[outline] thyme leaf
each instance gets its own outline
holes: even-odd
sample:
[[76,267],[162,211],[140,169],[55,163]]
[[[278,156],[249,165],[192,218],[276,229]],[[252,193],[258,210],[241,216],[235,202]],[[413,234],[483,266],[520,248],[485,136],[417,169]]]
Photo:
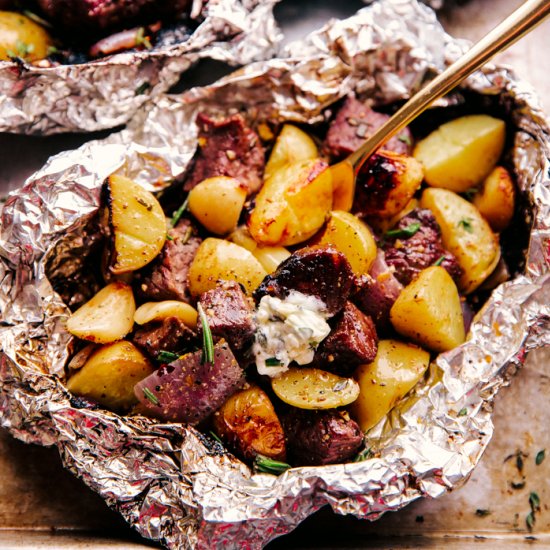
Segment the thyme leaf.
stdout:
[[445,259],[445,255],[441,255],[436,261],[433,265],[436,266],[440,266],[444,260]]
[[541,449],[537,454],[535,460],[535,462],[537,466],[541,464],[544,461],[545,457],[545,449]]
[[388,237],[393,237],[402,238],[400,237],[409,238],[413,236],[413,235],[417,233],[421,226],[420,222],[413,222],[408,226],[404,228],[400,229],[395,229],[387,231],[385,235]]
[[198,302],[197,308],[199,316],[201,323],[203,335],[203,345],[201,363],[214,363],[214,347],[212,334],[209,325],[208,320],[204,311],[201,304]]
[[539,511],[541,503],[539,495],[535,492],[531,492],[529,496],[529,503],[533,512]]
[[535,517],[533,512],[531,511],[526,517],[526,524],[530,532],[531,530],[532,532],[535,522]]
[[467,408],[465,407],[458,412],[457,416],[459,417],[466,416],[467,414]]
[[158,354],[156,359],[160,362],[165,363],[170,363],[178,359],[179,355],[175,353],[167,351],[160,351]]

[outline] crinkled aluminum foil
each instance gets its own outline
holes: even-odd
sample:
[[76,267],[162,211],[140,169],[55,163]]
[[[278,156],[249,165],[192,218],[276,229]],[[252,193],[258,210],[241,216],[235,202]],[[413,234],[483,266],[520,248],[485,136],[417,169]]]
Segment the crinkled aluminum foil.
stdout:
[[549,225],[550,215],[550,146],[546,122],[532,90],[505,69],[488,66],[467,81],[466,88],[501,100],[513,125],[515,143],[513,158],[519,187],[528,202],[532,225],[525,272],[496,289],[473,325],[468,342],[440,356],[432,366],[430,378],[368,436],[373,455],[364,462],[330,466],[293,468],[279,477],[255,473],[192,428],[135,417],[121,417],[110,412],[73,408],[57,374],[62,373],[71,349],[71,338],[62,327],[69,311],[50,286],[51,279],[79,271],[87,249],[89,221],[98,208],[100,186],[105,176],[117,170],[161,188],[182,172],[196,148],[195,114],[202,109],[241,109],[252,118],[314,122],[322,119],[323,109],[352,90],[367,91],[380,102],[405,97],[465,47],[444,33],[431,10],[411,0],[389,0],[367,7],[346,21],[336,21],[286,51],[294,57],[250,65],[213,85],[189,91],[181,96],[161,96],[124,131],[55,157],[8,200],[3,211],[0,244],[0,301],[4,322],[1,329],[0,412],[2,425],[23,441],[58,446],[64,464],[125,517],[142,534],[174,548],[257,548],[288,531],[326,503],[338,513],[373,519],[423,496],[437,497],[465,482],[492,436],[491,408],[494,395],[506,383],[529,349],[550,344]]
[[127,52],[109,56],[92,62],[44,68],[31,65],[0,61],[0,132],[6,132],[44,135],[64,132],[89,132],[112,128],[124,124],[148,101],[166,91],[177,82],[181,75],[200,59],[208,58],[223,61],[233,65],[241,65],[273,56],[281,35],[272,13],[276,0],[192,0],[191,19],[202,22],[188,39],[175,45],[158,46],[149,51]]

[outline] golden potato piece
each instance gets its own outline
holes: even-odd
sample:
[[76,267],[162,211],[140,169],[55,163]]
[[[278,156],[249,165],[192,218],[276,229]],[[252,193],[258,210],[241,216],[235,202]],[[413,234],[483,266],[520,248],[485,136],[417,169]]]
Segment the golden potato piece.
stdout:
[[492,273],[500,258],[500,249],[498,236],[493,233],[489,225],[474,205],[451,191],[443,189],[431,188],[425,190],[421,198],[420,206],[432,211],[441,229],[444,248],[455,255],[463,273],[459,283],[459,289],[466,294],[473,291]]
[[465,336],[463,316],[458,290],[453,280],[446,270],[439,266],[432,266],[422,271],[408,286],[403,289],[391,309],[390,314],[391,323],[398,333],[408,337],[413,341],[437,352],[447,351],[463,343]]
[[425,181],[431,186],[444,188],[457,192],[463,192],[482,181],[491,171],[498,161],[503,151],[505,140],[505,123],[501,120],[485,115],[469,115],[452,120],[444,124],[418,143],[412,155],[424,165]]
[[240,456],[245,459],[252,459],[259,454],[277,460],[285,461],[286,457],[285,435],[275,410],[267,394],[257,386],[253,386],[233,394],[213,416],[214,431]]
[[165,243],[167,231],[166,217],[157,199],[148,191],[128,178],[117,175],[111,175],[103,186],[109,213],[109,229],[111,233],[111,252],[110,269],[113,274],[120,274],[137,270],[149,263],[158,255]]
[[292,368],[271,380],[273,392],[284,402],[298,408],[315,410],[336,408],[350,404],[356,399],[359,393],[359,386],[352,378],[344,378],[329,372],[314,368]]
[[368,272],[376,257],[377,251],[376,243],[369,229],[364,223],[351,213],[342,211],[332,211],[328,221],[322,232],[314,239],[314,244],[325,245],[331,245],[337,250],[345,255],[353,270],[356,275],[360,276]]
[[132,289],[129,285],[121,282],[113,282],[102,289],[93,297],[70,316],[67,322],[67,330],[76,337],[96,343],[106,344],[121,339],[132,330],[133,326],[135,309],[135,302]]
[[349,408],[350,413],[359,424],[363,431],[367,431],[377,424],[419,381],[429,366],[430,357],[429,353],[414,345],[394,340],[381,340],[378,344],[378,351],[376,357],[372,363],[361,365],[355,370],[354,377],[359,384],[360,392],[357,399]]
[[251,214],[248,225],[249,232],[256,242],[262,245],[286,246],[302,242],[310,238],[321,228],[332,206],[332,180],[330,171],[324,161],[317,159],[302,161],[289,165],[276,171],[264,184],[256,198],[256,205]]
[[36,61],[44,58],[48,56],[48,50],[53,46],[53,42],[47,31],[42,27],[23,14],[6,11],[0,11],[0,60],[8,61],[13,57],[19,57],[30,62]]
[[83,367],[70,377],[67,384],[67,389],[74,394],[92,399],[109,409],[118,410],[125,409],[137,402],[134,392],[134,386],[140,381],[153,373],[154,369],[148,360],[132,343],[125,341],[120,341],[115,343],[98,348],[89,358]]
[[497,166],[483,182],[480,190],[474,196],[472,201],[495,232],[500,232],[506,228],[512,220],[515,208],[515,187],[509,172],[503,167]]
[[331,166],[330,167],[333,189],[333,210],[347,211],[352,210],[355,192],[355,175],[352,164],[345,160]]
[[318,156],[318,150],[314,141],[307,133],[295,126],[290,124],[284,124],[282,129],[277,138],[265,168],[264,175],[264,180],[269,179],[276,171],[289,165],[300,161],[316,159]]
[[171,317],[175,317],[181,319],[185,324],[191,328],[196,329],[198,313],[192,306],[184,302],[173,300],[168,300],[159,302],[147,302],[138,307],[134,315],[134,322],[141,325],[154,321],[159,321]]
[[232,280],[243,285],[246,291],[250,293],[258,287],[267,273],[260,263],[250,251],[229,241],[213,238],[208,238],[203,241],[198,249],[188,274],[189,290],[193,296],[197,296],[216,287],[218,280]]
[[247,188],[234,178],[223,176],[218,176],[206,179],[196,185],[189,193],[189,210],[198,221],[209,231],[217,235],[224,235],[236,228],[247,194]]

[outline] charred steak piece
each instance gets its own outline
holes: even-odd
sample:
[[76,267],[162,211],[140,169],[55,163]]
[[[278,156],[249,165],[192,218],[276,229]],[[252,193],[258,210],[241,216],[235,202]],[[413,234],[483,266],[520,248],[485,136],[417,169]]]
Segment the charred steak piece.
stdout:
[[430,210],[424,209],[415,209],[400,220],[395,228],[386,237],[384,246],[385,260],[388,265],[395,268],[395,277],[404,285],[408,285],[419,272],[439,261],[441,266],[445,268],[456,282],[460,278],[462,271],[454,255],[444,250],[442,245],[440,229],[434,216]]
[[314,411],[292,408],[283,413],[281,417],[283,428],[287,437],[287,452],[293,464],[306,465],[322,465],[345,462],[354,457],[363,445],[363,434],[358,424],[350,418],[347,412],[335,409],[320,411]]
[[189,347],[196,338],[196,334],[180,319],[176,317],[169,317],[159,322],[154,322],[148,323],[136,331],[132,339],[135,344],[156,360],[160,352],[164,351],[174,353],[181,353]]
[[175,228],[171,229],[168,233],[172,240],[167,240],[159,256],[152,262],[136,273],[134,280],[134,286],[137,296],[144,300],[150,300],[157,301],[174,299],[189,302],[190,296],[188,291],[187,274],[201,241],[189,220],[183,218]]
[[292,290],[317,297],[326,304],[328,311],[332,316],[343,308],[351,292],[355,279],[350,264],[342,253],[330,247],[313,247],[298,250],[280,264],[276,271],[265,278],[253,295],[258,302],[263,296],[268,295],[284,298]]
[[358,289],[352,298],[352,300],[362,312],[371,317],[375,324],[377,329],[383,331],[390,327],[390,321],[389,316],[390,310],[403,288],[403,286],[395,277],[391,268],[386,264],[383,251],[379,249],[374,263],[369,274],[360,278],[358,285]]
[[158,417],[168,421],[181,422],[196,425],[211,415],[234,393],[244,385],[245,380],[244,373],[232,353],[227,342],[222,340],[214,346],[214,359],[212,363],[202,362],[202,351],[190,353],[169,364],[163,366],[137,384],[134,389],[136,396],[147,411]]
[[[333,157],[340,158],[348,155],[354,151],[391,117],[390,116],[373,110],[369,105],[358,100],[354,97],[348,97],[329,127],[324,146],[325,151]],[[384,145],[384,149],[407,155],[411,154],[413,139],[409,129],[405,128],[397,136],[393,137]]]
[[376,356],[378,340],[375,325],[371,318],[360,311],[355,305],[348,301],[343,310],[331,321],[332,331],[317,349],[314,362],[316,367],[344,376],[349,376],[359,364],[372,362]]
[[[254,305],[244,292],[238,283],[231,281],[222,281],[216,288],[203,293],[200,297],[199,302],[202,306],[208,321],[209,326],[213,335],[224,338],[229,344],[233,350],[241,350],[253,339],[256,327],[254,319]],[[199,323],[198,328],[200,337],[202,334],[202,328]]]
[[210,117],[203,113],[199,113],[197,120],[199,132],[198,142],[199,146],[195,155],[193,167],[184,187],[187,192],[203,180],[210,177],[219,176],[228,176],[234,178],[247,187],[247,191],[249,195],[257,191],[262,185],[264,168],[265,164],[263,147],[258,136],[246,123],[242,116],[237,114],[229,117],[217,120]]

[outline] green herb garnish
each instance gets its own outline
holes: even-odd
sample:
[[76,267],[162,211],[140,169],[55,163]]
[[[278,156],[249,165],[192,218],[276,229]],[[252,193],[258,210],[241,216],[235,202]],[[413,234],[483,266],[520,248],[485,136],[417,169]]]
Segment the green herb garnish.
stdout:
[[152,45],[149,38],[145,33],[145,27],[141,27],[137,29],[135,40],[136,46],[143,46],[147,49],[152,49]]
[[25,9],[24,11],[23,9],[23,14],[27,17],[32,20],[39,25],[48,28],[52,29],[52,25],[47,21],[33,12],[27,9]]
[[166,351],[160,351],[157,356],[157,360],[163,363],[170,363],[178,359],[179,359],[179,355],[175,353]]
[[282,366],[283,364],[280,360],[275,357],[270,357],[265,360],[265,366],[268,367],[275,367]]
[[215,432],[211,431],[209,432],[212,438],[219,443],[223,445],[223,443],[222,441]]
[[353,461],[354,462],[361,462],[366,460],[372,456],[372,453],[370,448],[366,448],[356,455],[356,456]]
[[540,509],[540,504],[541,504],[539,495],[535,492],[531,492],[529,496],[529,503],[533,512],[539,511]]
[[174,239],[171,235],[167,234],[166,236],[166,240],[171,241],[175,240]]
[[411,237],[418,232],[421,226],[420,222],[414,222],[405,228],[401,229],[395,229],[387,231],[385,235],[388,237],[395,237],[399,238],[403,237],[407,238]]
[[544,461],[545,457],[545,448],[537,453],[535,460],[535,462],[537,466],[541,464]]
[[201,363],[214,363],[214,347],[212,334],[209,326],[208,321],[201,304],[198,302],[197,308],[199,316],[201,323],[203,335],[203,345]]
[[59,52],[58,48],[52,45],[47,47],[47,56],[50,56],[55,54]]
[[409,146],[412,145],[412,142],[408,135],[404,134],[400,135],[396,138],[401,142],[404,143]]
[[470,233],[474,233],[473,232],[472,218],[463,218],[458,222],[458,226],[463,228],[466,231]]
[[257,455],[254,460],[254,467],[258,472],[267,473],[278,475],[283,473],[292,467],[289,464],[266,457],[262,455]]
[[159,402],[158,398],[149,390],[150,389],[145,387],[143,390],[144,397],[150,401],[153,405],[158,406]]
[[135,95],[137,96],[141,95],[151,87],[151,84],[148,82],[146,81],[141,84],[135,89]]
[[475,513],[477,517],[478,516],[481,517],[485,517],[491,514],[491,511],[488,509],[477,509]]
[[188,195],[180,207],[173,213],[173,218],[172,216],[171,223],[172,227],[175,227],[181,218],[184,212],[187,208],[188,206],[189,198]]
[[458,412],[457,416],[460,417],[467,415],[467,408],[465,407]]
[[433,265],[436,266],[440,266],[444,260],[445,259],[445,255],[441,255],[436,261]]
[[33,52],[35,48],[34,44],[28,44],[18,39],[15,44],[16,48],[16,51],[8,50],[7,55],[11,58],[20,58],[25,59],[29,54]]
[[535,523],[535,517],[533,512],[531,511],[526,517],[526,524],[530,532],[533,528]]

